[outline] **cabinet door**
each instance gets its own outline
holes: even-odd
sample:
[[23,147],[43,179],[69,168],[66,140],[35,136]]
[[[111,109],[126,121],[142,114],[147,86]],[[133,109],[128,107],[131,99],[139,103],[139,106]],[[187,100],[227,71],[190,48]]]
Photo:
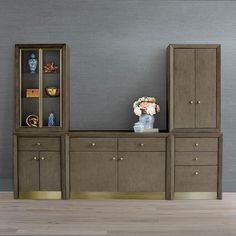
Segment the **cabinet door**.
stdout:
[[117,162],[116,160],[117,152],[70,152],[70,192],[101,192],[103,191],[108,192],[113,192],[117,190]]
[[61,169],[60,160],[61,160],[60,156],[60,152],[40,152],[40,190],[43,191],[60,191],[61,189]]
[[119,152],[118,171],[118,191],[123,192],[165,192],[165,152]]
[[175,49],[174,52],[174,128],[194,128],[195,126],[195,49]]
[[216,128],[216,97],[217,91],[216,86],[217,88],[216,79],[216,49],[196,49],[196,128]]
[[19,163],[18,167],[19,173],[19,191],[22,192],[35,191],[39,191],[39,160],[38,158],[39,154],[38,152],[20,151],[18,154],[18,159]]

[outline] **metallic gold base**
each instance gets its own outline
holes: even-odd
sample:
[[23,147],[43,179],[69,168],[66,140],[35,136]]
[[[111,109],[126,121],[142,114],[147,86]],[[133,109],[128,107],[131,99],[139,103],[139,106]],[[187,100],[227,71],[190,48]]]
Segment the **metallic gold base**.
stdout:
[[19,192],[19,198],[22,199],[61,199],[61,191],[32,191],[28,192]]
[[179,200],[196,199],[205,199],[203,200],[212,199],[217,199],[217,193],[215,192],[175,192],[174,194],[174,198],[175,200]]
[[70,192],[70,199],[137,199],[164,200],[165,198],[165,192]]

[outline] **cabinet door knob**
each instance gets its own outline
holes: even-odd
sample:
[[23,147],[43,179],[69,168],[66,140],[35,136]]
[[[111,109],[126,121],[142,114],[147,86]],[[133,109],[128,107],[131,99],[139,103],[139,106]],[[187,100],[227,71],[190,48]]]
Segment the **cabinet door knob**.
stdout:
[[116,157],[113,157],[112,160],[115,161],[116,159]]
[[95,143],[91,143],[91,146],[95,147],[97,145]]
[[199,172],[197,171],[193,173],[195,174],[193,175],[199,175]]
[[194,103],[192,99],[191,101],[190,99],[189,104],[193,104]]
[[41,157],[42,162],[44,159],[45,161],[45,157]]
[[140,146],[143,147],[144,145],[144,143],[140,143]]
[[197,161],[200,159],[197,157],[195,157],[194,160]]
[[41,143],[39,142],[36,143],[37,146],[41,146]]
[[199,100],[198,99],[197,104],[200,104],[202,102]]
[[39,159],[35,156],[34,158],[33,156],[33,160],[37,160]]
[[198,147],[200,145],[197,143],[195,143],[195,146]]
[[118,160],[123,161],[125,159],[122,157]]

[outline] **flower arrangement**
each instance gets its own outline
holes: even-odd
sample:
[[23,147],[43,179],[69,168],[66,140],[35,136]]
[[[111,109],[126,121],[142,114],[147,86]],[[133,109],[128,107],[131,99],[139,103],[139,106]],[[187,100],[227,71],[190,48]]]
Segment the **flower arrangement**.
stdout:
[[134,114],[138,116],[141,116],[143,114],[155,115],[156,113],[160,112],[160,107],[157,103],[156,99],[153,97],[142,97],[135,101],[133,105],[134,110]]

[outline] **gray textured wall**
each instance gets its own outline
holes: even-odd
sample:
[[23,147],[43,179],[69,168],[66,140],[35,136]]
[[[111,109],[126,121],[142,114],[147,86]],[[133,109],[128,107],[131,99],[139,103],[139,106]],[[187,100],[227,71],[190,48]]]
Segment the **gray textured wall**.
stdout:
[[12,151],[12,135],[14,116],[14,43],[56,43],[67,42],[71,48],[71,129],[131,129],[133,123],[137,120],[132,111],[132,102],[137,98],[143,95],[156,96],[160,102],[162,111],[158,116],[157,126],[162,129],[166,129],[166,116],[165,107],[166,103],[165,62],[165,48],[170,43],[222,43],[222,129],[224,133],[224,191],[236,191],[236,147],[235,143],[236,137],[236,78],[236,2],[230,1],[179,1],[135,0],[44,0],[0,0],[0,132],[0,189],[11,189],[12,167],[11,155]]

